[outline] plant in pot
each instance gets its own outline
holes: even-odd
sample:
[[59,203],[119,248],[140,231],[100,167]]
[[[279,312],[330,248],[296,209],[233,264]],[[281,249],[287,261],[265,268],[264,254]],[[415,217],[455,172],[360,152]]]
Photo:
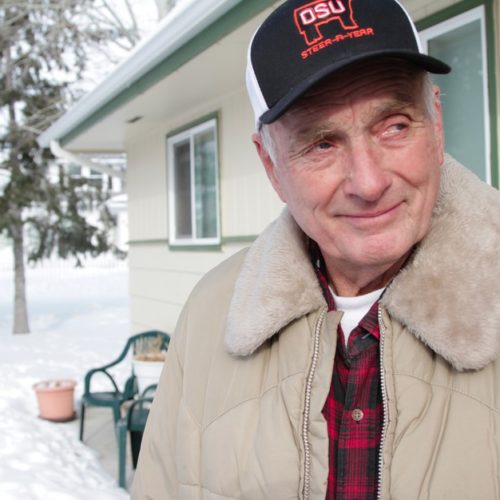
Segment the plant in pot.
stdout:
[[74,388],[77,382],[73,380],[47,380],[37,383],[33,386],[37,399],[39,411],[39,417],[43,419],[55,422],[67,422],[75,419],[74,405],[73,404]]
[[165,360],[166,350],[162,350],[164,339],[160,336],[156,337],[148,337],[137,341],[134,348],[134,353],[132,363],[138,386],[138,390],[141,395],[148,386],[158,383],[162,368]]

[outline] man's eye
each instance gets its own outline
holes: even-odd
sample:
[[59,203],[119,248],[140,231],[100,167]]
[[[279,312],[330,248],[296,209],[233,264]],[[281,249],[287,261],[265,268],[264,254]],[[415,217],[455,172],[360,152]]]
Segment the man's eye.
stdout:
[[406,130],[408,127],[407,123],[399,122],[393,124],[386,128],[385,132],[384,130],[384,135],[387,136],[395,135],[401,132]]
[[331,148],[332,146],[331,142],[323,141],[317,144],[316,147],[321,150],[326,150]]
[[394,125],[393,124],[393,128],[399,131],[407,128],[407,125],[404,123],[398,123]]

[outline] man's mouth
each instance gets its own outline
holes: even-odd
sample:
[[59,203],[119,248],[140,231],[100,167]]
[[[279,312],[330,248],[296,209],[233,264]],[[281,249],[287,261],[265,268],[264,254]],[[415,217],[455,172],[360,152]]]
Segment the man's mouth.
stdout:
[[374,223],[388,221],[397,214],[403,202],[399,202],[387,208],[378,209],[374,210],[356,212],[341,214],[339,216],[348,220],[353,224]]

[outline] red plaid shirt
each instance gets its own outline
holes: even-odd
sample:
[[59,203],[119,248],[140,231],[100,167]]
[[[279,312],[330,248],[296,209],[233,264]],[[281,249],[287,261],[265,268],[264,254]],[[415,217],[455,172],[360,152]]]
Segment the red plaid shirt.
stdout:
[[[323,409],[323,414],[327,421],[329,440],[329,474],[326,500],[372,500],[377,498],[378,476],[378,460],[383,421],[383,411],[380,381],[378,305],[377,301],[350,335],[346,348],[344,334],[339,324],[338,331],[338,341],[334,364],[333,378],[330,391]],[[326,269],[317,245],[311,244],[311,253],[317,274],[330,310],[335,310],[335,304],[328,286]]]

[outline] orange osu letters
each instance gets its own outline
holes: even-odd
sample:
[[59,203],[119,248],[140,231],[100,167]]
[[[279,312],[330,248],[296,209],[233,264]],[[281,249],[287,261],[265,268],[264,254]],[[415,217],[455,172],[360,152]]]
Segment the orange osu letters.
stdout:
[[334,0],[326,1],[316,0],[294,10],[294,18],[296,26],[308,45],[314,45],[323,39],[323,35],[320,30],[320,26],[334,21],[338,21],[344,30],[353,30],[359,27],[353,17],[352,6],[352,0]]

